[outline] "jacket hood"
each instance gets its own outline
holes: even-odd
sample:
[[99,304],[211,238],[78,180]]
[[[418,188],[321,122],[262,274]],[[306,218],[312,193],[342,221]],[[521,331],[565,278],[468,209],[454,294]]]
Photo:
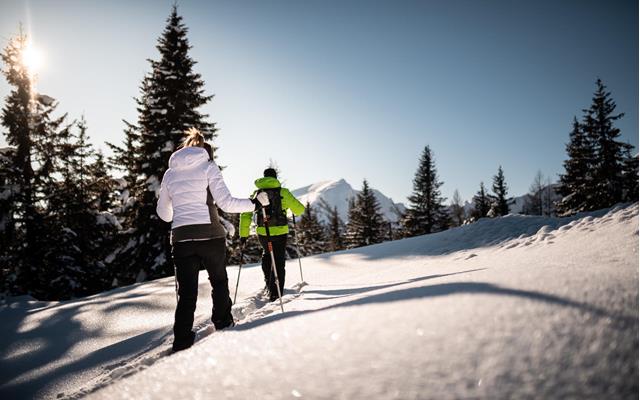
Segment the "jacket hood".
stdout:
[[169,168],[176,169],[190,169],[207,162],[209,159],[207,151],[203,148],[197,147],[185,147],[173,153],[169,160]]
[[257,188],[262,189],[268,189],[281,187],[281,184],[278,179],[271,177],[264,177],[255,180],[255,184]]

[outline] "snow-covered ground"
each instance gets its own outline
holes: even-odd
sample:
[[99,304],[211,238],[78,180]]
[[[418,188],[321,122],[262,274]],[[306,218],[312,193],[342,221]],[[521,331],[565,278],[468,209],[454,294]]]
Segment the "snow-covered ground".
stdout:
[[[300,285],[297,263],[288,263],[285,314],[280,314],[278,304],[266,304],[260,299],[261,271],[255,266],[243,267],[235,315],[241,322],[234,328],[212,334],[206,322],[209,312],[208,283],[203,274],[197,315],[200,338],[191,349],[168,356],[173,309],[175,301],[172,277],[133,286],[79,300],[52,304],[16,302],[0,308],[2,346],[0,350],[0,399],[88,397],[100,399],[231,398],[243,399],[318,398],[326,399],[527,398],[638,398],[638,204],[623,207],[565,219],[519,216],[489,219],[441,233],[302,259],[307,286]],[[230,285],[233,291],[237,267],[229,267]]]

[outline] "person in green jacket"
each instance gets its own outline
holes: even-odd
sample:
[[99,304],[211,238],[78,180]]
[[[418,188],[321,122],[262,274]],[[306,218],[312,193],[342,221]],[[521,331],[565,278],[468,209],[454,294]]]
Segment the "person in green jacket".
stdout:
[[[250,198],[254,198],[259,192],[264,192],[268,195],[270,204],[264,208],[269,218],[269,229],[280,286],[280,292],[284,294],[286,247],[289,230],[286,212],[289,208],[295,216],[304,214],[305,208],[291,193],[288,189],[282,187],[277,177],[277,172],[272,168],[268,168],[263,173],[264,177],[254,181],[257,189]],[[256,232],[263,248],[262,265],[266,287],[271,301],[278,299],[278,293],[276,285],[276,280],[271,267],[271,259],[269,254],[265,227],[262,213],[258,213]],[[240,243],[244,246],[248,237],[253,213],[247,212],[241,214],[239,226]]]

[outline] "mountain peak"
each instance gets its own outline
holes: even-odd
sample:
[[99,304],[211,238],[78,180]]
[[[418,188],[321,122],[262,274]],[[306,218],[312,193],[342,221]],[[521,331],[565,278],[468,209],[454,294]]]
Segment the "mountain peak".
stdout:
[[[321,181],[292,191],[293,195],[304,204],[308,203],[316,208],[320,221],[328,221],[326,210],[327,206],[332,209],[336,208],[342,220],[346,222],[348,218],[348,208],[350,199],[354,198],[359,192],[352,187],[344,178],[334,180]],[[399,203],[395,203],[388,197],[377,189],[373,192],[380,205],[380,210],[383,216],[391,222],[397,222],[399,218],[398,211],[402,212],[405,208],[403,204]]]

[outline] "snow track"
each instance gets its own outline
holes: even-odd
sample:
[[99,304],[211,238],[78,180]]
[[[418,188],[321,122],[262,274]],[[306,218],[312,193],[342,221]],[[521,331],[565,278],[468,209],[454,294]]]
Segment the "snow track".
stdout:
[[[57,398],[74,399],[79,399],[108,385],[148,368],[163,358],[172,354],[171,346],[173,338],[172,332],[168,332],[159,340],[152,342],[137,355],[127,360],[103,367],[103,371],[99,376],[88,383],[86,387],[75,393],[68,394],[58,393]],[[237,326],[254,321],[273,313],[280,313],[279,301],[269,302],[262,289],[232,307],[232,313]],[[201,316],[194,323],[194,330],[196,334],[194,346],[199,346],[199,342],[216,332],[215,328],[209,318]],[[282,300],[284,305],[303,295],[301,289],[305,286],[306,282],[301,282],[286,290]],[[225,332],[234,330],[234,327],[225,329]]]

